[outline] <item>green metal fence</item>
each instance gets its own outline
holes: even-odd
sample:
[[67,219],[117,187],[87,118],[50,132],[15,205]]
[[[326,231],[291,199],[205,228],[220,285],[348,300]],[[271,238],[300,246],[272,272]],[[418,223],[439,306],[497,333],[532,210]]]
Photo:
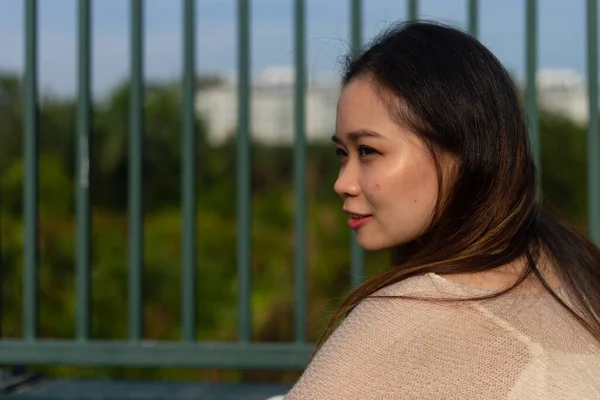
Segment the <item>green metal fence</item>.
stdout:
[[[23,338],[19,340],[0,340],[0,364],[73,364],[131,366],[184,366],[230,368],[299,368],[305,365],[313,345],[307,343],[306,320],[306,175],[305,96],[306,74],[305,44],[306,40],[305,0],[294,0],[295,74],[295,140],[294,144],[295,226],[295,341],[288,343],[251,343],[251,203],[250,170],[251,166],[250,109],[250,0],[238,0],[237,20],[238,38],[237,49],[238,65],[237,202],[238,234],[237,240],[238,314],[238,340],[232,343],[196,341],[196,280],[195,173],[196,159],[194,102],[195,90],[195,0],[183,0],[183,88],[182,177],[182,305],[182,340],[173,342],[150,342],[143,339],[142,286],[144,234],[142,184],[144,74],[143,67],[143,0],[130,0],[130,25],[131,83],[129,141],[129,281],[128,304],[129,341],[97,341],[90,338],[91,235],[90,204],[90,152],[92,148],[90,76],[91,54],[91,0],[78,0],[78,107],[77,111],[76,272],[77,305],[76,324],[76,339],[65,341],[37,339],[38,302],[37,291],[38,267],[38,97],[37,0],[25,0],[25,27],[24,144],[25,171],[24,194],[24,220],[25,224]],[[588,156],[590,234],[596,243],[600,242],[600,148],[598,109],[597,0],[587,0],[587,19],[589,106]],[[539,166],[540,159],[537,98],[535,84],[537,65],[537,0],[526,0],[526,108],[530,118],[532,147]],[[362,35],[362,0],[349,0],[352,52],[360,51]],[[351,236],[351,285],[356,288],[363,275],[363,253]],[[468,31],[477,36],[479,30],[478,0],[469,0],[467,4]],[[408,19],[418,18],[418,0],[407,0]]]

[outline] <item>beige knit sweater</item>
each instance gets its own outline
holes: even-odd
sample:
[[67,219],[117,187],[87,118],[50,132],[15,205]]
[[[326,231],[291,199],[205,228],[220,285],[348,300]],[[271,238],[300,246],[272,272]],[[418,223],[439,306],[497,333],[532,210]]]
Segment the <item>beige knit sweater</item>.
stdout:
[[[519,292],[506,294],[496,299],[462,303],[447,303],[401,299],[366,299],[343,322],[324,345],[285,399],[289,400],[412,399],[460,399],[481,400],[508,399],[589,399],[600,400],[600,345],[548,293]],[[418,295],[422,297],[470,296],[491,293],[451,282],[435,273],[411,278],[383,289],[379,294],[400,295]],[[558,293],[565,300],[564,292]]]

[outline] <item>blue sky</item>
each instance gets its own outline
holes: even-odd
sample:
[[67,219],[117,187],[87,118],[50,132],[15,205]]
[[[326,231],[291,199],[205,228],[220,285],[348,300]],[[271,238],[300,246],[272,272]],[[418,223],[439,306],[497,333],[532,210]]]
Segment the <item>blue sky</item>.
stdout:
[[[63,95],[73,94],[76,86],[76,0],[40,0],[39,5],[39,78],[42,91]],[[539,5],[539,63],[541,68],[572,68],[585,74],[585,0],[540,0]],[[94,0],[93,8],[93,89],[96,96],[102,95],[128,75],[128,0]],[[307,62],[310,74],[334,76],[339,69],[339,58],[347,52],[349,33],[349,0],[307,0]],[[182,9],[181,0],[145,0],[145,71],[147,79],[171,79],[181,74],[181,31]],[[236,0],[197,0],[197,64],[199,71],[234,73],[236,65]],[[251,8],[252,18],[252,70],[255,75],[270,66],[284,66],[293,64],[293,0],[253,0]],[[480,38],[510,70],[521,76],[524,70],[525,0],[480,0]],[[23,64],[23,10],[24,0],[0,0],[0,69],[21,72]],[[368,40],[389,23],[406,18],[406,2],[401,0],[363,0],[364,40]],[[466,0],[420,0],[420,17],[440,20],[462,26],[466,23]]]

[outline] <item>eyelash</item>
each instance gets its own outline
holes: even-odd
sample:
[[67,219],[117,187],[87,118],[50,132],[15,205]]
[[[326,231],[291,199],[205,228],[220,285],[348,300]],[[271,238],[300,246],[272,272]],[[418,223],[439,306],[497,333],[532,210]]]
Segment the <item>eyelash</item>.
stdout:
[[[364,157],[375,154],[378,154],[377,151],[372,148],[368,146],[360,145],[358,148],[359,157]],[[347,156],[347,153],[342,149],[338,147],[338,149],[337,147],[335,153],[340,159],[343,157]],[[362,152],[363,154],[360,153]]]

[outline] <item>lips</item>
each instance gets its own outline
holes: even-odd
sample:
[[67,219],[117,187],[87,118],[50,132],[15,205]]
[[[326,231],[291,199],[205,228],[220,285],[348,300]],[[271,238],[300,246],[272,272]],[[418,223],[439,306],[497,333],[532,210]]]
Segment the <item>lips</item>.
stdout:
[[372,219],[372,215],[366,214],[361,214],[349,212],[346,212],[351,216],[348,220],[348,225],[350,229],[357,230],[361,228],[366,224]]
[[347,213],[349,214],[351,218],[361,218],[371,216],[368,214],[361,214],[351,213]]

